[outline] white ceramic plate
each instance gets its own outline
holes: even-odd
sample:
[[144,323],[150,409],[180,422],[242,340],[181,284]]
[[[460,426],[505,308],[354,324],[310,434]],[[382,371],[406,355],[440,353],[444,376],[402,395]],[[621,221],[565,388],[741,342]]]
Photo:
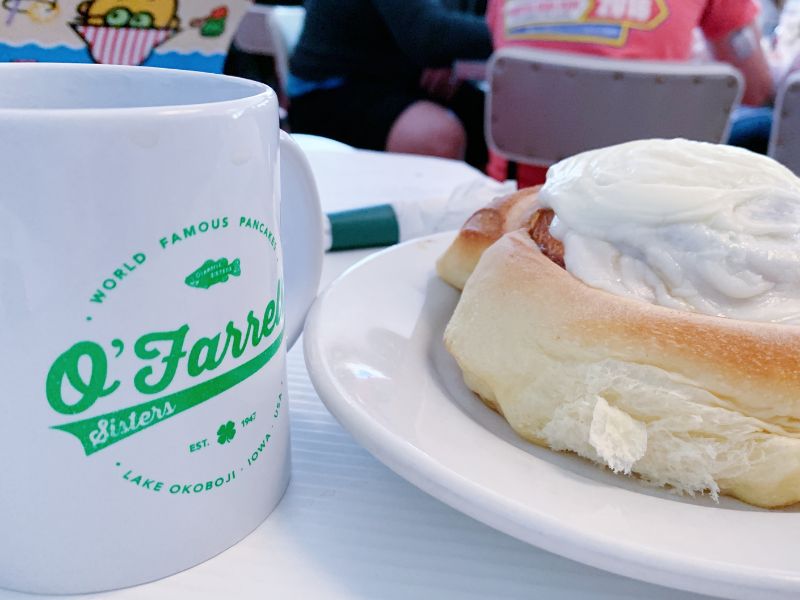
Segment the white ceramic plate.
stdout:
[[542,449],[519,439],[501,417],[485,407],[463,384],[460,371],[442,345],[442,334],[459,294],[436,277],[433,264],[452,238],[452,234],[442,234],[394,247],[374,255],[350,269],[322,294],[310,313],[305,332],[305,356],[312,381],[326,406],[350,433],[382,462],[423,490],[480,521],[520,539],[575,560],[616,573],[671,587],[731,598],[800,598],[800,515],[793,511],[762,511],[726,498],[717,504],[707,498],[684,498],[646,487],[635,480],[613,474],[575,456]]

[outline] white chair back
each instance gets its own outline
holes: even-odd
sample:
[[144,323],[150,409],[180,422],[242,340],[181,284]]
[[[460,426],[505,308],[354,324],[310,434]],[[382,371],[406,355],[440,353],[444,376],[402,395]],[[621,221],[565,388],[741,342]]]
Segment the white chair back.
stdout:
[[740,101],[743,90],[743,77],[734,67],[720,63],[702,64],[656,61],[618,60],[524,48],[511,47],[498,50],[489,62],[490,91],[486,109],[486,133],[490,147],[504,157],[524,163],[548,165],[579,152],[636,139],[682,137],[701,141],[720,142],[727,138],[732,108]]
[[273,14],[275,24],[280,31],[286,45],[289,56],[293,53],[303,29],[306,15],[306,9],[301,6],[283,6],[279,5],[274,7]]
[[253,4],[240,24],[234,39],[237,46],[244,51],[253,54],[272,56],[275,62],[275,67],[281,94],[285,97],[286,88],[289,71],[289,58],[296,44],[303,26],[305,15],[304,7],[284,6],[271,7]]
[[784,164],[796,174],[800,175],[800,72],[796,72],[789,75],[780,87],[777,93],[768,151],[769,156]]

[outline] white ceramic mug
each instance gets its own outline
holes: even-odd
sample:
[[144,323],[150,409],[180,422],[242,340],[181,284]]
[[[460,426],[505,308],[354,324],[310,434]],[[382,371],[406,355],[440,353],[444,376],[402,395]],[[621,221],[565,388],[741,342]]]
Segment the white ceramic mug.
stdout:
[[0,587],[47,593],[72,593],[116,588],[156,579],[197,564],[234,544],[258,526],[280,500],[289,478],[289,439],[286,399],[285,350],[299,335],[305,314],[317,290],[322,260],[321,212],[313,178],[302,151],[278,128],[278,103],[272,90],[256,82],[198,73],[132,67],[0,64],[0,518]]

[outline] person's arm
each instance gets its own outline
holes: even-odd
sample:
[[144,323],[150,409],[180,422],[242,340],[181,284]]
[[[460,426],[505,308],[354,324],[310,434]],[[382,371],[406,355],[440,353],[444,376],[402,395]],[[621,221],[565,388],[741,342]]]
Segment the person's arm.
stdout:
[[741,71],[745,81],[745,88],[742,102],[747,105],[760,106],[770,103],[774,96],[774,85],[768,64],[760,44],[760,38],[758,30],[755,24],[750,24],[716,40],[710,40],[709,44],[715,57],[719,60],[729,63]]
[[485,18],[493,40],[493,44],[494,48],[498,48],[502,46],[504,41],[502,17],[504,4],[504,0],[488,0],[486,14]]
[[744,104],[759,106],[766,104],[771,101],[774,95],[774,86],[769,68],[760,43],[760,33],[756,25],[758,6],[753,0],[706,0],[705,8],[701,19],[700,26],[716,59],[729,63],[741,71],[745,79]]
[[420,68],[449,66],[457,59],[485,59],[492,53],[492,44],[486,21],[481,17],[447,9],[435,0],[372,0],[375,7],[381,15],[399,46]]

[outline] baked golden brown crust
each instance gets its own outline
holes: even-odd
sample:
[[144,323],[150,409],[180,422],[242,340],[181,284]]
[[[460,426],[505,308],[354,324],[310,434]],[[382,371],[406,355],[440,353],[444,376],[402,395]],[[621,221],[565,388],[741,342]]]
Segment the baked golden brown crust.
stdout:
[[[531,441],[561,450],[571,450],[620,471],[637,473],[647,480],[691,493],[706,491],[725,493],[762,507],[780,507],[800,501],[800,326],[751,322],[680,311],[618,296],[587,286],[542,254],[528,229],[513,231],[492,243],[486,243],[514,221],[496,207],[479,220],[470,219],[470,233],[459,237],[446,255],[448,265],[460,264],[459,278],[470,278],[445,334],[445,343],[461,368],[468,386],[490,406],[501,412],[520,435]],[[597,440],[596,427],[609,418],[617,419],[625,433]],[[523,194],[514,201],[517,219],[536,211],[534,194]]]
[[540,338],[548,337],[548,343],[556,347],[570,347],[570,354],[609,356],[624,361],[657,364],[694,381],[737,406],[743,414],[758,417],[800,437],[800,326],[750,322],[672,309],[619,296],[587,286],[544,256],[523,231],[508,236],[498,253],[503,253],[502,264],[495,264],[492,274],[483,269],[481,277],[489,277],[495,289],[512,297],[524,293],[530,301],[531,317],[539,322]]
[[531,219],[537,210],[536,196],[541,186],[524,189],[510,195],[498,198],[472,215],[462,227],[452,245],[437,262],[437,272],[442,279],[458,289],[462,289],[465,283],[484,251],[506,233],[530,226]]

